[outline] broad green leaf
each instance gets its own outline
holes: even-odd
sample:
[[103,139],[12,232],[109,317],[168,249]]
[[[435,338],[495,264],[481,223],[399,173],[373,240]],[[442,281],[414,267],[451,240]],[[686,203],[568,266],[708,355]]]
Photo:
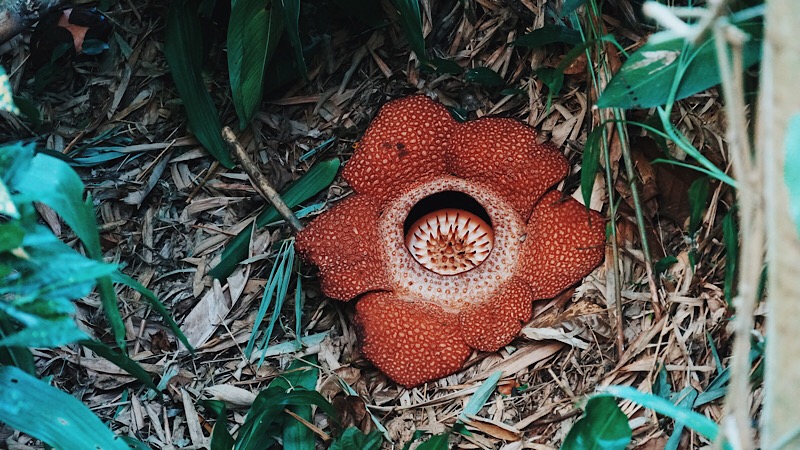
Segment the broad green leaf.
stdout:
[[560,25],[551,25],[549,24],[542,27],[520,37],[513,41],[513,45],[529,48],[539,48],[554,43],[564,43],[572,45],[578,45],[584,40],[579,31]]
[[54,320],[41,320],[36,325],[26,327],[16,333],[10,335],[0,340],[0,347],[28,347],[51,348],[71,344],[87,337],[77,326],[71,316]]
[[274,8],[265,8],[265,0],[237,0],[232,3],[227,39],[227,47],[228,65],[233,101],[239,120],[241,130],[246,127],[262,100],[264,83],[265,70],[274,52],[283,30],[282,14]]
[[229,450],[233,448],[235,441],[227,429],[227,409],[225,403],[221,401],[211,400],[201,400],[201,404],[207,409],[213,413],[217,419],[212,430],[210,441],[210,448],[213,450]]
[[[25,231],[18,222],[9,222],[0,224],[0,253],[9,251],[17,248],[21,246],[25,235]],[[0,181],[0,192],[3,189],[2,181]],[[2,210],[0,210],[0,214],[4,214]],[[2,198],[0,198],[0,203],[2,202]],[[2,197],[2,191],[0,194]]]
[[201,73],[203,56],[203,41],[197,9],[197,2],[190,0],[176,0],[171,2],[166,23],[166,32],[164,40],[164,52],[179,94],[184,104],[187,116],[193,132],[202,145],[226,168],[234,168],[234,163],[221,136],[221,125],[218,112],[203,82]]
[[619,408],[616,401],[611,395],[595,395],[587,402],[584,414],[573,426],[561,446],[561,450],[623,450],[631,442],[632,432],[627,417]]
[[491,69],[486,67],[479,67],[470,69],[465,72],[465,81],[473,82],[488,87],[496,87],[505,86],[505,81],[498,73]]
[[[287,368],[283,375],[277,378],[270,384],[287,390],[299,387],[311,391],[315,389],[319,376],[319,370],[314,366],[317,362],[316,357],[311,356],[308,361],[301,359],[294,360]],[[288,416],[283,420],[282,433],[282,442],[284,450],[313,450],[315,446],[314,434],[307,426],[292,417]],[[311,423],[313,410],[310,405],[296,405],[288,408],[294,413]]]
[[[337,158],[317,163],[302,177],[285,189],[281,194],[281,198],[292,208],[312,197],[327,187],[334,180],[341,163]],[[208,273],[213,277],[219,279],[229,276],[234,270],[236,265],[247,257],[251,229],[249,228],[241,232],[230,241],[222,253],[220,262]],[[277,220],[281,217],[276,209],[270,205],[257,216],[255,226],[260,227]]]
[[800,138],[800,114],[795,114],[789,118],[784,141],[784,146],[785,158],[783,179],[788,189],[789,199],[789,211],[798,233],[800,236],[800,175]]
[[113,349],[104,343],[89,339],[85,339],[79,342],[81,345],[91,350],[101,357],[107,360],[118,367],[124,370],[151,389],[159,391],[148,372],[140,365],[125,354],[117,350]]
[[37,379],[14,367],[0,367],[0,421],[18,430],[61,450],[81,450],[92,449],[115,450],[129,450],[127,444],[116,436],[84,405],[73,397]]
[[[669,401],[655,395],[641,392],[634,388],[627,386],[609,386],[603,391],[616,397],[626,399],[683,423],[709,440],[714,441],[718,438],[719,432],[719,426],[709,418],[688,408],[678,407]],[[723,444],[723,448],[730,449],[730,444]]]
[[496,371],[483,382],[470,399],[459,416],[459,419],[464,421],[468,420],[468,416],[476,415],[480,410],[494,391],[498,382],[502,375],[502,371]]
[[380,431],[374,430],[368,434],[363,434],[357,427],[349,427],[343,431],[341,435],[335,439],[328,450],[378,450],[381,448],[382,438]]
[[296,63],[300,73],[303,78],[307,78],[307,69],[303,53],[303,48],[300,36],[299,26],[300,6],[300,0],[272,0],[273,5],[278,13],[282,14],[284,23],[291,45],[294,50]]
[[[682,74],[674,100],[685,98],[718,84],[720,79],[715,46],[711,36],[696,46],[688,45],[685,38],[678,36],[674,31],[662,31],[651,36],[647,43],[631,55],[610,81],[597,102],[597,107],[616,107],[625,109],[638,108],[648,108],[663,105],[669,100],[675,78]],[[746,69],[760,60],[763,21],[752,18],[764,9],[763,5],[732,15],[731,21],[752,37],[743,46],[743,64]]]
[[660,276],[662,274],[670,267],[678,262],[677,256],[669,255],[659,260],[655,265],[654,269],[656,276]]
[[688,231],[688,234],[691,238],[697,232],[702,222],[702,217],[708,202],[710,184],[708,177],[701,177],[694,181],[689,188],[688,193],[690,208],[690,219]]
[[[40,154],[32,158],[26,172],[15,177],[14,187],[20,194],[17,201],[35,201],[43,203],[55,210],[80,239],[92,259],[102,260],[102,253],[94,213],[92,198],[87,194],[84,200],[84,186],[76,172],[66,163],[59,159]],[[104,276],[97,280],[97,286],[103,306],[117,344],[121,348],[125,348],[125,330],[117,304],[116,294],[109,278]],[[9,151],[7,147],[0,149],[0,154]]]
[[112,275],[112,279],[116,282],[129,287],[139,292],[167,323],[167,324],[176,336],[192,353],[194,350],[188,340],[182,332],[177,324],[171,316],[169,310],[163,305],[155,294],[140,283],[134,279],[119,271],[115,271]]
[[425,42],[423,35],[422,22],[422,16],[419,3],[419,0],[391,0],[396,8],[400,18],[400,23],[405,33],[409,46],[420,61],[424,63],[428,61]]

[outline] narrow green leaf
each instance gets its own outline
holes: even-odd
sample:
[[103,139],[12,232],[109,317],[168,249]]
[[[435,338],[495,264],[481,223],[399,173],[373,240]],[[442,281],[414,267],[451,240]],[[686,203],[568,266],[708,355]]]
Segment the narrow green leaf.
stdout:
[[628,423],[628,418],[619,408],[616,401],[611,395],[594,395],[587,403],[584,414],[573,426],[561,446],[561,450],[623,450],[631,441],[632,431]]
[[18,430],[61,450],[79,450],[92,449],[115,450],[129,450],[127,444],[116,436],[84,405],[73,397],[29,375],[16,367],[6,366],[0,368],[0,421]]
[[723,240],[725,248],[725,268],[723,287],[725,298],[728,304],[730,304],[735,294],[735,284],[738,271],[739,241],[738,227],[736,221],[736,214],[735,209],[731,209],[725,216],[722,223],[723,229]]
[[690,208],[690,218],[688,234],[692,238],[698,230],[702,222],[702,217],[708,203],[710,183],[708,177],[701,177],[694,181],[689,188],[688,193]]
[[[603,390],[613,396],[626,399],[683,423],[711,441],[715,441],[718,437],[719,433],[719,428],[717,424],[706,417],[687,408],[678,407],[669,401],[654,395],[641,392],[634,388],[627,386],[609,386]],[[724,444],[724,448],[730,448],[729,444]]]
[[159,391],[148,372],[140,365],[129,357],[124,353],[117,350],[113,349],[104,343],[97,341],[88,339],[80,340],[80,344],[96,353],[96,354],[122,369],[137,379],[151,389]]
[[654,269],[656,276],[660,276],[662,274],[670,267],[678,262],[677,257],[670,255],[659,260],[655,265]]
[[792,220],[794,221],[797,232],[800,236],[800,175],[800,138],[800,114],[795,114],[789,118],[784,142],[785,161],[783,179],[788,189],[789,199],[789,210]]
[[169,327],[180,341],[186,346],[186,348],[193,352],[194,350],[186,337],[182,332],[177,324],[171,316],[170,311],[163,305],[155,294],[136,280],[119,271],[115,271],[112,275],[114,281],[129,287],[140,293],[150,305],[166,322]]
[[564,17],[576,10],[586,2],[586,0],[564,0],[561,12],[560,17]]
[[[292,208],[307,200],[329,186],[338,172],[341,163],[337,158],[317,163],[302,177],[285,189],[281,194],[282,199]],[[213,277],[219,279],[229,276],[234,270],[236,265],[247,257],[247,254],[251,232],[250,228],[241,232],[230,241],[223,252],[219,264],[208,273]],[[268,206],[256,219],[256,226],[261,227],[279,219],[280,215],[274,207]]]
[[505,86],[505,81],[498,73],[491,69],[486,67],[478,67],[465,71],[465,81],[476,83],[488,87],[496,87]]
[[[31,375],[35,375],[36,371],[32,353],[28,348],[18,347],[0,347],[0,366],[7,365],[14,366],[22,370]],[[18,327],[10,322],[11,321],[0,313],[0,339],[17,331]]]
[[458,418],[463,421],[469,420],[467,416],[476,415],[480,410],[494,391],[498,382],[502,375],[502,371],[496,371],[484,381],[472,396]]
[[419,0],[391,0],[396,8],[400,18],[400,23],[406,35],[407,40],[411,49],[420,61],[424,63],[428,61],[422,26],[422,16],[419,3]]
[[225,403],[221,401],[203,399],[200,403],[216,417],[216,421],[212,430],[210,442],[210,448],[213,450],[229,450],[233,448],[235,441],[227,429],[227,409]]
[[581,192],[584,203],[588,209],[591,202],[591,196],[593,191],[596,175],[600,165],[601,145],[600,141],[606,126],[600,125],[593,129],[588,136],[582,157],[581,172]]
[[[685,38],[678,36],[674,31],[662,31],[651,36],[647,43],[631,55],[610,81],[597,102],[597,107],[616,107],[624,109],[653,107],[663,105],[668,101],[676,76],[683,74],[675,94],[675,100],[682,99],[718,84],[720,80],[715,47],[712,36],[695,47],[687,45]],[[734,24],[751,36],[743,48],[743,64],[746,68],[759,61],[761,56],[763,22],[759,19],[753,19],[752,15],[760,6],[736,14],[730,18]]]
[[273,0],[273,6],[277,8],[283,16],[283,20],[291,45],[294,50],[297,66],[302,77],[307,79],[307,69],[303,53],[303,48],[300,36],[299,27],[300,5],[300,0]]
[[513,45],[529,48],[539,48],[554,43],[564,43],[572,45],[577,45],[584,41],[580,32],[562,25],[553,25],[547,24],[542,27],[520,37],[513,41]]
[[274,9],[265,8],[264,0],[235,0],[232,5],[231,14],[229,21],[227,41],[228,50],[227,54],[233,102],[240,122],[240,128],[245,128],[260,104],[263,96],[265,69],[274,53],[283,30],[282,14]]
[[380,431],[374,430],[368,434],[363,434],[357,427],[349,427],[343,431],[341,435],[335,439],[328,450],[378,450],[381,448],[382,438]]
[[185,107],[187,116],[193,132],[202,145],[225,167],[233,169],[234,163],[221,136],[221,125],[218,112],[203,82],[201,72],[203,50],[202,46],[203,38],[200,27],[196,1],[176,0],[171,2],[167,18],[164,51],[176,87]]
[[449,450],[449,439],[450,433],[434,434],[427,440],[416,447],[416,450]]

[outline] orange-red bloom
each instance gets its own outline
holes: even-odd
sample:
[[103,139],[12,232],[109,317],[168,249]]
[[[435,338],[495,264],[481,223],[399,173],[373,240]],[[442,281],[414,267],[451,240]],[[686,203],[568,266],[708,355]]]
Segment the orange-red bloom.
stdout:
[[422,95],[388,102],[372,122],[342,174],[356,193],[319,217],[297,236],[296,245],[301,256],[319,267],[322,291],[329,296],[344,301],[359,297],[355,315],[364,355],[392,379],[409,387],[457,372],[473,349],[494,351],[511,341],[530,317],[532,300],[550,298],[581,279],[603,260],[605,234],[602,216],[550,189],[567,174],[568,162],[552,143],[537,143],[535,130],[512,119],[486,118],[458,124],[441,105]]

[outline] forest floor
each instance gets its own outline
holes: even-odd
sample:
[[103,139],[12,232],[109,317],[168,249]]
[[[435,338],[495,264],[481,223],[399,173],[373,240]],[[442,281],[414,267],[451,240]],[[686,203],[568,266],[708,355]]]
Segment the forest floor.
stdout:
[[[505,371],[496,393],[468,426],[472,436],[453,436],[452,448],[557,449],[581,413],[579,404],[603,385],[628,385],[649,393],[694,392],[694,409],[717,422],[722,412],[718,376],[729,353],[731,310],[726,302],[724,220],[734,202],[734,191],[713,180],[696,235],[688,233],[692,205],[687,192],[700,173],[651,161],[663,152],[652,138],[632,130],[631,145],[652,261],[657,264],[651,280],[647,273],[628,180],[623,171],[619,138],[610,140],[611,196],[599,174],[592,205],[609,214],[609,197],[616,203],[622,318],[616,311],[610,249],[605,262],[582,282],[552,300],[535,303],[533,318],[511,344],[497,353],[475,352],[461,372],[410,390],[387,379],[360,355],[353,323],[354,305],[324,298],[312,268],[303,268],[301,330],[306,347],[296,350],[293,282],[264,364],[242,352],[253,332],[255,318],[279,245],[292,231],[281,222],[254,231],[249,258],[225,281],[207,276],[230,238],[250,226],[265,204],[241,169],[222,168],[194,139],[163,53],[167,2],[121,2],[107,10],[114,29],[107,52],[94,59],[67,62],[56,78],[40,92],[34,91],[28,33],[0,50],[0,61],[9,71],[14,91],[41,111],[41,123],[3,115],[0,122],[2,140],[33,139],[42,147],[72,156],[95,202],[105,256],[155,293],[198,347],[190,355],[136,292],[124,288],[118,292],[132,358],[168,382],[165,397],[153,396],[135,379],[88,350],[69,347],[36,351],[39,370],[63,389],[77,396],[121,433],[135,436],[157,449],[202,448],[214,420],[197,402],[202,398],[219,398],[235,406],[231,423],[242,423],[249,401],[298,356],[316,355],[321,373],[316,388],[341,411],[344,424],[373,430],[376,420],[387,429],[385,448],[401,448],[419,429],[439,433],[451,426],[481,382],[497,370]],[[562,149],[573,169],[559,188],[570,193],[579,189],[581,156],[588,132],[599,123],[592,85],[580,60],[547,108],[548,89],[536,76],[535,69],[557,66],[570,47],[561,43],[534,50],[507,44],[551,21],[547,0],[422,2],[429,50],[466,68],[490,67],[503,77],[506,87],[489,87],[457,75],[421,72],[397,23],[366,29],[316,11],[319,40],[316,51],[307,57],[308,80],[295,79],[268,93],[251,125],[237,135],[264,174],[279,190],[303,175],[315,162],[338,157],[345,165],[357,141],[383,103],[408,94],[425,93],[473,118],[487,116],[514,117],[538,129]],[[712,160],[725,168],[724,123],[717,91],[713,89],[676,103],[674,122]],[[236,126],[219,30],[209,23],[206,82],[225,125]],[[631,12],[639,6],[618,0],[603,13],[603,26],[630,52],[643,44],[653,29]],[[673,430],[673,424],[636,405],[622,402],[634,432],[634,449],[663,449]],[[78,322],[96,338],[110,339],[96,296],[80,300]],[[351,192],[339,176],[333,184],[307,203],[324,211]],[[76,246],[74,236],[55,216],[44,217],[59,237]],[[709,442],[685,429],[678,448],[704,448]],[[612,45],[602,55],[615,69],[623,58]],[[323,415],[315,415],[315,424],[323,435],[336,433]],[[25,435],[14,434],[7,442],[21,449],[33,444]],[[645,122],[652,111],[632,111],[629,117]],[[665,314],[656,314],[653,297],[664,306]]]

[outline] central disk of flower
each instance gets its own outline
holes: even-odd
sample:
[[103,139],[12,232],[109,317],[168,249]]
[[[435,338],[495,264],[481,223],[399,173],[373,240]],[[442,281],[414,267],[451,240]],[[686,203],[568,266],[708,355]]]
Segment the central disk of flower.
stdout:
[[437,305],[447,311],[455,312],[490,299],[511,279],[525,234],[525,222],[505,198],[487,185],[450,176],[442,176],[431,180],[417,183],[387,204],[381,214],[379,225],[383,251],[387,258],[387,269],[394,296],[413,302],[427,302]]
[[490,254],[493,244],[493,231],[485,221],[471,212],[462,209],[448,208],[431,212],[417,220],[409,229],[406,235],[406,246],[416,261],[433,272],[444,275],[454,275],[471,270],[481,264]]

